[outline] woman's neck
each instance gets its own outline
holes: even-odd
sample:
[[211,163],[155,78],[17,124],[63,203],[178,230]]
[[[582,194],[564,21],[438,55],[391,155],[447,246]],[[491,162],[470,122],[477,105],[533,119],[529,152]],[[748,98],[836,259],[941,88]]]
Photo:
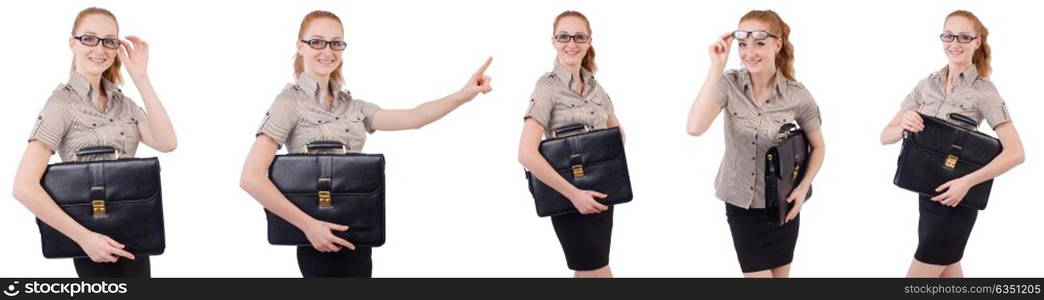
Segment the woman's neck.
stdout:
[[327,94],[331,94],[329,82],[330,82],[330,75],[322,76],[315,74],[309,73],[308,75],[310,76],[312,80],[316,82],[319,88]]
[[954,63],[952,62],[948,64],[948,81],[951,81],[956,78],[959,74],[967,69],[967,68],[971,67],[972,63],[970,62],[966,62]]
[[763,90],[771,88],[772,84],[775,80],[774,76],[776,75],[775,68],[768,68],[773,71],[764,71],[757,73],[750,72],[750,76],[751,84],[755,89],[759,90]]
[[101,86],[101,82],[102,74],[86,74],[77,70],[76,73],[88,81],[93,91],[99,92],[103,92]]
[[[91,99],[100,110],[106,110],[108,102],[107,99],[107,95],[105,91],[101,86],[102,74],[86,74],[77,70],[77,74],[86,79],[89,83],[95,99]],[[88,93],[88,97],[92,95],[91,93]]]
[[585,84],[582,76],[581,75],[581,64],[566,64],[562,63],[566,70],[571,74],[573,78],[577,79],[575,83],[576,84],[575,88],[582,94],[585,88]]

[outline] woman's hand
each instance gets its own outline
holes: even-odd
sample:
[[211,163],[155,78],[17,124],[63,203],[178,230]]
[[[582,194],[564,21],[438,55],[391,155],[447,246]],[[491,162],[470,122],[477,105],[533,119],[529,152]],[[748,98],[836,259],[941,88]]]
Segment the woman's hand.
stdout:
[[918,112],[914,110],[910,110],[903,113],[901,117],[899,125],[904,130],[916,133],[921,131],[925,129],[924,123],[922,118]]
[[331,231],[346,231],[350,228],[346,225],[342,225],[316,220],[314,220],[305,226],[302,230],[311,244],[317,251],[324,252],[337,252],[341,250],[341,247],[345,247],[351,250],[356,250],[355,246],[351,243],[341,238],[334,235]]
[[118,57],[134,81],[147,76],[147,68],[149,49],[148,43],[136,36],[126,36],[127,40],[120,40],[120,43],[124,46],[117,50]]
[[597,197],[603,199],[607,197],[607,195],[599,192],[587,190],[578,190],[576,192],[572,193],[567,197],[578,211],[582,214],[589,214],[600,213],[608,209],[609,207],[596,201],[593,197]]
[[731,43],[733,39],[731,32],[721,35],[709,48],[709,52],[712,63],[712,67],[719,70],[724,68],[726,64],[731,47]]
[[88,232],[84,238],[78,240],[77,243],[93,262],[98,263],[114,263],[118,261],[119,257],[123,257],[131,260],[135,259],[134,255],[124,250],[125,246],[105,235],[94,232]]
[[484,75],[484,73],[491,63],[493,57],[489,57],[476,73],[474,73],[467,83],[459,92],[469,101],[478,95],[478,93],[486,94],[493,90],[490,84],[491,80],[491,76]]
[[790,221],[797,217],[802,207],[810,187],[809,185],[800,184],[794,188],[789,195],[786,200],[787,203],[793,203],[794,205],[785,217],[784,222],[785,223]]
[[938,192],[946,191],[941,194],[931,198],[931,200],[939,202],[941,204],[952,207],[958,206],[973,185],[966,177],[958,178],[947,182],[938,187],[935,191]]

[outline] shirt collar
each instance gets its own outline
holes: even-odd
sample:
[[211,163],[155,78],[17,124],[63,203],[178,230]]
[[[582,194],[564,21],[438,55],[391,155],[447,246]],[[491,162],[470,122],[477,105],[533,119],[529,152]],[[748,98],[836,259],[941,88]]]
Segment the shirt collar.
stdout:
[[[296,83],[297,86],[310,97],[312,97],[320,106],[325,107],[324,98],[325,89],[320,89],[318,83],[305,73],[301,73],[298,77]],[[334,99],[335,101],[350,100],[350,94],[346,91],[341,92],[341,86],[340,82],[330,80],[331,90],[335,92]]]
[[[557,58],[555,59],[553,73],[558,80],[569,87],[573,92],[578,92],[575,90],[576,86],[575,81],[576,79],[566,66],[558,62]],[[580,76],[585,79],[584,82],[586,86],[584,90],[590,90],[590,88],[593,84],[593,73],[581,67],[580,70]]]
[[[963,71],[958,74],[959,80],[965,84],[970,84],[974,82],[979,76],[976,65],[972,64]],[[945,84],[949,71],[949,66],[947,65],[940,69],[938,73],[940,77],[941,82]]]
[[[777,69],[774,78],[774,84],[776,88],[781,99],[787,98],[781,96],[786,95],[787,87],[790,82],[791,81],[787,78]],[[744,91],[751,89],[750,72],[745,68],[743,68],[738,77],[740,85],[744,88]]]
[[[84,100],[91,104],[96,104],[94,100],[95,91],[88,80],[74,71],[70,72],[70,73],[67,85],[70,89]],[[109,100],[119,99],[119,97],[113,97],[116,93],[120,92],[116,85],[102,77],[101,82],[102,89],[104,89]]]

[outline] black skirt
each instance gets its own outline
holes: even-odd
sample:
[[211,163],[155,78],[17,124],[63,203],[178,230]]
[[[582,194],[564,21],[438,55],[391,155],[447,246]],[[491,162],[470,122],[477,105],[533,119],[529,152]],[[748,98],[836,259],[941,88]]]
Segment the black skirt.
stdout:
[[921,195],[919,199],[919,217],[918,234],[919,242],[915,255],[915,259],[924,263],[936,265],[948,265],[958,262],[962,259],[965,247],[977,217],[978,210],[962,206],[952,207],[946,206],[932,200],[928,197]]
[[726,203],[726,213],[733,239],[734,245],[741,268],[743,273],[748,273],[767,270],[786,265],[792,261],[798,235],[800,216],[781,226],[768,223],[765,209],[745,209]]
[[586,215],[575,213],[551,217],[554,228],[565,254],[569,269],[579,271],[595,270],[608,265],[613,221],[613,205],[607,210],[600,213]]
[[298,265],[303,277],[307,278],[326,277],[345,277],[368,278],[372,276],[372,247],[357,246],[356,250],[352,250],[344,248],[337,252],[321,252],[310,246],[299,246],[297,250]]
[[119,257],[117,262],[113,263],[96,263],[88,258],[77,258],[73,259],[75,270],[80,278],[151,278],[151,269],[150,256],[146,255],[137,255],[134,260]]

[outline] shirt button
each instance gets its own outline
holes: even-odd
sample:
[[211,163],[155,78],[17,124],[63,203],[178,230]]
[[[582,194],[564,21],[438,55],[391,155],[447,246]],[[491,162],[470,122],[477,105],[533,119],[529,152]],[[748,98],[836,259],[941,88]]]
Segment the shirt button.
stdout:
[[339,117],[335,117],[335,120],[339,120],[340,118]]
[[751,189],[753,192],[754,188],[755,187],[750,187],[750,191]]
[[595,112],[593,111],[591,111],[591,114],[595,114]]
[[762,114],[763,113],[758,113],[758,116],[761,116]]
[[120,132],[120,135],[123,136],[124,134],[124,132]]
[[111,122],[115,121],[113,119],[109,119],[110,123]]
[[756,157],[752,157],[752,160],[756,160]]
[[38,116],[38,120],[42,120],[42,116]]

